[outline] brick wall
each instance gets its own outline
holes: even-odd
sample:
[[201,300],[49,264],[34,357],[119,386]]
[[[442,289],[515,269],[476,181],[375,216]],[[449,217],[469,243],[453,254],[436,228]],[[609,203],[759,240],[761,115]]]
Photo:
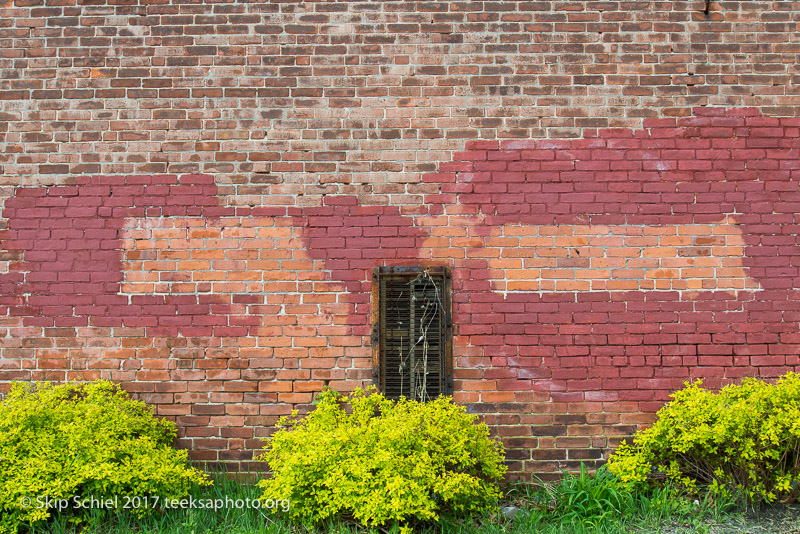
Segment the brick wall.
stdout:
[[345,391],[371,380],[370,273],[376,265],[446,265],[453,268],[455,397],[485,418],[506,443],[515,476],[553,471],[603,457],[619,438],[652,420],[652,414],[685,379],[703,377],[712,387],[745,376],[773,377],[800,366],[800,288],[797,215],[800,207],[800,12],[797,2],[712,2],[707,15],[704,1],[424,2],[73,2],[6,0],[0,8],[0,332],[0,390],[12,380],[80,380],[104,377],[121,382],[181,426],[180,440],[199,461],[248,463],[278,417],[306,404],[326,384]]

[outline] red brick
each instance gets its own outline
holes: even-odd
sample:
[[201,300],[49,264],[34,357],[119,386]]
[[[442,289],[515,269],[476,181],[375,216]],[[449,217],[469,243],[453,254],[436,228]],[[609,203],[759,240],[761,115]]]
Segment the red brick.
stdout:
[[[258,11],[247,5],[182,20],[179,27],[149,16],[143,42],[119,48],[124,67],[99,65],[68,39],[84,30],[118,33],[114,21],[78,17],[51,7],[8,12],[11,37],[25,37],[51,18],[62,38],[43,51],[22,38],[4,53],[18,75],[0,93],[0,132],[6,147],[0,166],[8,190],[3,212],[0,297],[8,344],[0,349],[0,392],[14,379],[110,377],[143,394],[183,428],[181,446],[219,448],[192,452],[196,460],[250,464],[256,436],[268,435],[278,416],[307,405],[326,382],[345,391],[371,380],[370,271],[378,265],[445,265],[453,267],[456,397],[484,414],[496,432],[515,441],[512,476],[558,470],[590,460],[642,423],[686,379],[704,375],[713,387],[743,376],[774,377],[797,365],[797,276],[798,148],[797,85],[787,83],[792,63],[771,64],[774,92],[746,69],[784,51],[781,28],[753,6],[740,6],[759,49],[729,38],[724,54],[710,54],[709,72],[686,73],[658,51],[692,30],[678,2],[656,6],[656,17],[670,22],[630,54],[624,45],[607,53],[602,63],[574,62],[565,74],[552,65],[508,60],[527,54],[550,54],[566,36],[570,55],[590,55],[592,44],[580,36],[602,27],[603,39],[619,42],[645,26],[623,21],[626,5],[605,6],[603,25],[592,11],[571,13],[569,25],[555,6],[541,5],[425,4],[435,22],[422,26],[406,6],[362,12],[346,2],[317,7],[342,11],[364,43],[346,57],[345,35],[326,13]],[[636,242],[647,238],[676,253],[659,259],[660,278],[645,277],[645,268],[628,265],[579,292],[577,272],[593,262],[644,259]],[[390,66],[361,61],[398,37],[428,47],[423,55],[398,55]],[[474,25],[504,25],[492,55],[473,54],[463,42]],[[559,254],[546,255],[518,242],[535,226],[559,229]],[[626,242],[598,247],[568,242],[566,231],[577,226],[614,228],[603,233]],[[731,275],[702,275],[696,295],[681,286],[703,262],[724,260]],[[205,34],[202,46],[174,36],[170,57],[154,53],[154,44],[178,27],[184,35]],[[585,440],[579,444],[529,434],[535,423]],[[200,71],[214,54],[226,60],[215,66],[220,87],[210,87]],[[69,67],[38,68],[41,55],[73,58]],[[744,292],[714,288],[722,279],[753,285]],[[284,35],[293,36],[301,55],[280,54]],[[710,93],[727,96],[728,109],[708,105]],[[128,108],[116,115],[104,108],[123,97]],[[213,114],[195,107],[198,98],[214,100]],[[52,86],[65,78],[87,81],[69,89]],[[213,416],[231,418],[203,432]],[[532,283],[560,282],[558,292]],[[240,42],[250,25],[255,29],[245,47]],[[641,74],[641,57],[655,58]],[[614,106],[594,105],[611,96]]]

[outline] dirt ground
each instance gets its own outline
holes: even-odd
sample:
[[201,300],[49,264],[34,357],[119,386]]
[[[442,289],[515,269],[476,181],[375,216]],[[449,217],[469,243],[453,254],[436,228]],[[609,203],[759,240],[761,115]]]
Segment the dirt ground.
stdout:
[[727,517],[722,522],[706,522],[699,525],[684,521],[662,526],[658,531],[652,531],[653,533],[666,534],[686,534],[690,533],[725,534],[800,534],[800,505],[783,505],[765,508],[755,513],[751,511],[738,515]]

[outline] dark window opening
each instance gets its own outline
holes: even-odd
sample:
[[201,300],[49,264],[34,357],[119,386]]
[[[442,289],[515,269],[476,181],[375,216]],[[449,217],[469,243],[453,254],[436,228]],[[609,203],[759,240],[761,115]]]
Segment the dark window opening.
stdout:
[[451,279],[449,271],[444,268],[396,267],[384,267],[374,270],[372,299],[373,307],[373,377],[377,386],[388,398],[397,399],[401,397],[422,401],[430,400],[439,396],[452,393],[452,353],[450,307]]

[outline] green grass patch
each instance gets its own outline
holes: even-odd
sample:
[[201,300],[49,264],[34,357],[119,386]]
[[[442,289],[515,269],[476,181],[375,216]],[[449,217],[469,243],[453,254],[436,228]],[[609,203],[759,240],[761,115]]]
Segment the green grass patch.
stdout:
[[487,528],[480,532],[524,532],[577,534],[588,533],[619,533],[657,531],[665,524],[676,524],[692,527],[692,531],[702,531],[705,525],[716,522],[740,510],[731,502],[691,499],[681,494],[675,485],[662,486],[643,492],[630,492],[620,486],[606,467],[601,467],[596,474],[589,474],[583,466],[578,474],[566,474],[562,480],[556,483],[533,486],[521,486],[509,493],[512,497],[516,495],[515,507],[519,509],[513,521],[513,527],[509,530],[494,530]]

